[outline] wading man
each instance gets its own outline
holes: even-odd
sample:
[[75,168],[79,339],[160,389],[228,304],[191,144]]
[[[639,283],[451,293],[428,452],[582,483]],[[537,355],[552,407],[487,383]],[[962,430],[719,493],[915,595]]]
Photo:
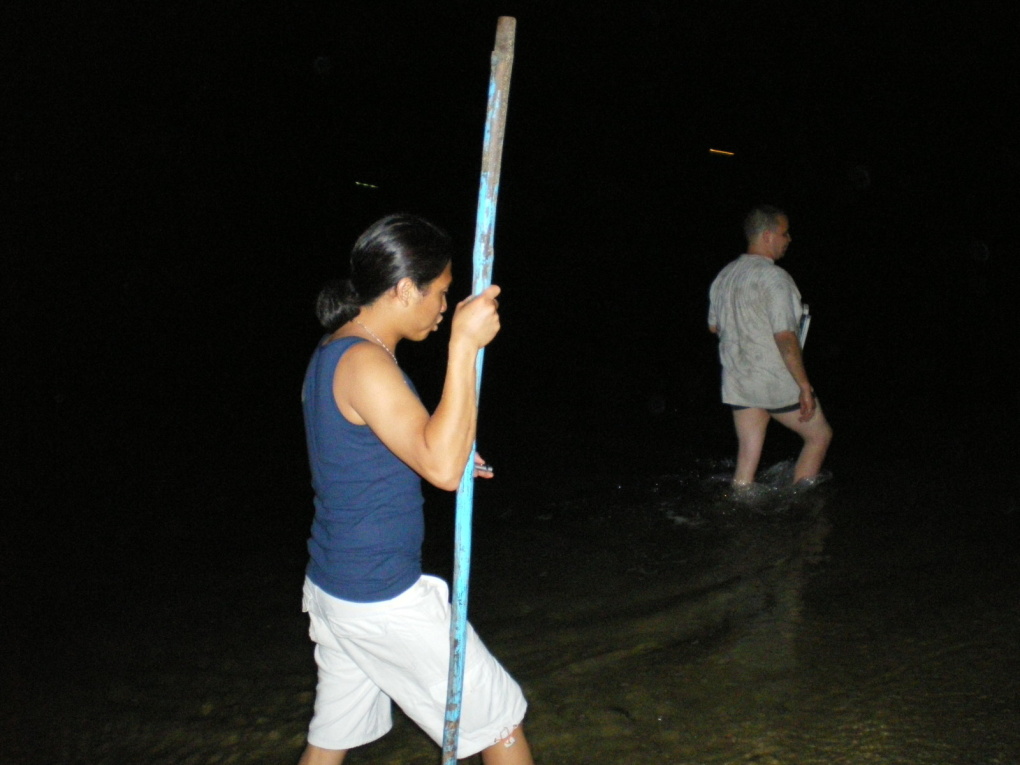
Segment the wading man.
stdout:
[[790,275],[775,263],[783,257],[791,241],[788,217],[779,209],[763,205],[751,211],[744,223],[748,251],[722,269],[710,287],[709,330],[718,336],[722,375],[722,401],[731,407],[738,441],[738,456],[733,482],[738,488],[753,485],[770,419],[774,419],[801,436],[805,442],[794,469],[793,483],[812,480],[819,474],[833,433],[816,398],[805,369],[798,333],[803,308],[799,291]]
[[[396,361],[399,342],[425,340],[444,318],[451,279],[451,246],[446,234],[421,218],[394,214],[374,223],[358,240],[351,255],[349,280],[329,284],[318,297],[317,314],[327,333],[318,343],[307,370],[302,398],[315,501],[304,593],[319,674],[314,709],[301,765],[340,765],[348,750],[379,738],[391,728],[391,702],[395,702],[439,745],[443,740],[450,646],[450,607],[446,582],[422,573],[421,550],[424,534],[422,480],[451,491],[457,488],[473,451],[476,426],[476,357],[499,331],[496,285],[459,304],[452,315],[446,376],[440,402],[430,415]],[[534,765],[521,724],[527,705],[519,687],[469,626],[457,758],[467,758],[481,751],[484,765]],[[475,454],[475,477],[492,477]]]

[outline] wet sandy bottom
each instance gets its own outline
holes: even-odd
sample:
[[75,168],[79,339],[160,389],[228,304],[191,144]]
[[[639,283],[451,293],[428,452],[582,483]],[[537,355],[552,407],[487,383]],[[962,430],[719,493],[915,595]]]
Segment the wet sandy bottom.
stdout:
[[[662,476],[621,486],[594,476],[565,498],[495,508],[477,523],[470,616],[485,640],[523,685],[530,700],[527,731],[539,763],[621,762],[626,763],[1016,763],[1020,757],[1020,668],[1016,650],[1020,619],[1016,590],[1016,516],[1002,506],[958,505],[959,498],[901,483],[865,493],[834,481],[805,496],[759,508],[739,507],[722,498],[705,470],[700,475]],[[299,597],[304,556],[299,539],[272,545],[244,539],[227,552],[217,543],[184,538],[178,564],[154,560],[148,581],[136,585],[110,571],[96,600],[66,610],[67,621],[56,626],[41,616],[15,656],[19,670],[9,673],[1,763],[293,763],[302,749],[316,678]],[[439,749],[397,712],[394,730],[381,740],[351,753],[348,763],[438,763]]]

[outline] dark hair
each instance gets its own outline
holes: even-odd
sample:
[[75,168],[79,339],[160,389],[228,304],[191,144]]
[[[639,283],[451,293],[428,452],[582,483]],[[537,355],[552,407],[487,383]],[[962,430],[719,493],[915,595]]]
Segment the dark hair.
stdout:
[[751,210],[744,222],[744,232],[748,242],[752,242],[755,238],[766,231],[771,230],[779,226],[779,217],[786,217],[786,213],[777,207],[770,205],[760,205]]
[[316,301],[316,315],[326,331],[332,332],[355,317],[362,306],[369,305],[404,278],[410,278],[416,287],[422,291],[442,273],[451,259],[450,238],[443,230],[419,217],[406,214],[393,214],[376,221],[357,240],[352,250],[350,260],[350,275],[348,279],[332,281],[323,288]]

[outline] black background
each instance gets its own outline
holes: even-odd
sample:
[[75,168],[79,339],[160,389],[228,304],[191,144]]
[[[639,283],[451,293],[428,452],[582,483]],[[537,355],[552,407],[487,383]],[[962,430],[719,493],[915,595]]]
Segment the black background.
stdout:
[[[807,365],[838,434],[830,462],[838,477],[852,481],[873,463],[925,462],[960,481],[1016,481],[1008,455],[1016,437],[1017,135],[1016,14],[1012,4],[976,3],[899,9],[890,4],[638,3],[546,4],[457,2],[3,3],[3,281],[6,556],[28,578],[44,571],[85,590],[92,565],[170,551],[168,567],[209,554],[199,541],[267,538],[300,547],[311,514],[298,396],[305,361],[319,334],[310,308],[321,282],[341,272],[354,237],[380,214],[400,209],[425,215],[450,230],[459,244],[455,292],[467,294],[491,48],[499,14],[517,17],[517,39],[498,215],[494,281],[502,285],[503,332],[486,354],[479,445],[508,486],[529,490],[564,473],[662,471],[733,451],[729,420],[719,403],[715,343],[705,330],[708,283],[742,249],[741,218],[758,201],[787,209],[794,240],[785,262],[814,313]],[[444,333],[398,353],[431,404],[441,381]]]

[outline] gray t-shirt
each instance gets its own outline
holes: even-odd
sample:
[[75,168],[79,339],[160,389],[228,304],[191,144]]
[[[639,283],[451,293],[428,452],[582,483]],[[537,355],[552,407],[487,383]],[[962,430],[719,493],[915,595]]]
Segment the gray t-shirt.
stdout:
[[722,269],[710,287],[709,325],[718,329],[720,359],[722,366],[722,401],[727,404],[765,408],[778,408],[796,404],[799,398],[799,388],[784,363],[774,339],[776,333],[784,331],[797,332],[803,309],[800,294],[791,276],[770,259],[763,256],[744,254]]

